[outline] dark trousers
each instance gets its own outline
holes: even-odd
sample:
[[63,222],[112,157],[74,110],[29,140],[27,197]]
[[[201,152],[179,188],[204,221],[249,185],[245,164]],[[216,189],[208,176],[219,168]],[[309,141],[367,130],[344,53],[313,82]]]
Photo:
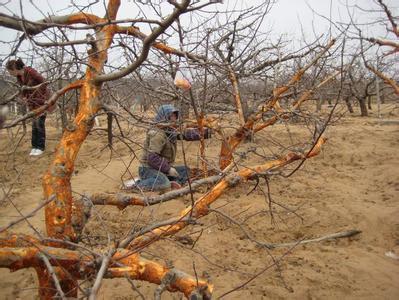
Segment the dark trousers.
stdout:
[[32,140],[31,138],[32,149],[37,149],[44,150],[45,148],[45,141],[46,137],[45,126],[46,115],[40,115],[42,116],[33,119],[32,124]]

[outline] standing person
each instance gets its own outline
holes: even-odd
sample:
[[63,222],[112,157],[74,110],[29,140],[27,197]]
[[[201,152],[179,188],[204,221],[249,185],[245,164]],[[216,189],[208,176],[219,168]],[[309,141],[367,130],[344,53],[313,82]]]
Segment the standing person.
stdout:
[[[42,84],[46,80],[33,68],[25,65],[21,59],[9,60],[6,65],[6,68],[11,75],[17,78],[18,83],[22,86],[33,87],[39,85],[39,87],[32,89],[26,89],[21,92],[21,96],[24,103],[28,106],[29,110],[33,110],[45,104],[46,100],[49,98],[50,94],[46,84]],[[31,156],[36,156],[40,155],[44,152],[46,136],[45,128],[46,112],[33,118],[32,123],[32,140],[31,138],[32,149],[30,153]]]
[[[179,188],[188,181],[190,171],[188,167],[181,165],[174,166],[176,155],[176,148],[177,139],[183,139],[189,141],[200,140],[200,131],[196,128],[185,129],[183,133],[178,133],[176,123],[179,117],[179,111],[173,105],[167,104],[159,107],[157,114],[155,118],[156,125],[149,129],[147,133],[142,156],[140,160],[139,173],[140,179],[130,188],[145,191],[160,191],[172,188]],[[211,132],[208,128],[204,128],[204,138],[210,138]]]

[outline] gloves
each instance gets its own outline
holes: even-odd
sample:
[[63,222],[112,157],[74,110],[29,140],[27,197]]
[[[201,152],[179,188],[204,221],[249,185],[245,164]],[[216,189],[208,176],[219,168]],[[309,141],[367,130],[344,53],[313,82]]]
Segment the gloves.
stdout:
[[179,177],[179,173],[177,171],[174,167],[171,167],[168,173],[168,176],[173,177]]
[[[195,127],[191,127],[193,128],[186,128],[183,135],[183,139],[189,141],[197,141],[201,139],[199,128]],[[211,138],[212,132],[211,128],[205,127],[203,129],[203,137],[204,139],[208,139]]]

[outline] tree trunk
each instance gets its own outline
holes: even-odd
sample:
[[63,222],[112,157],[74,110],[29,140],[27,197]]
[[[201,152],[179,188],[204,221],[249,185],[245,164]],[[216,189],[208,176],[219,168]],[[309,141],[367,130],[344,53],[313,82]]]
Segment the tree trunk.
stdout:
[[59,107],[61,120],[62,127],[62,131],[64,131],[68,123],[67,112],[66,114],[65,100],[65,96],[63,96],[62,100]]
[[[20,112],[23,116],[24,115],[27,113],[27,109],[26,105],[21,105],[20,108]],[[23,120],[22,122],[23,130],[23,134],[25,135],[27,131],[27,129],[26,120]]]
[[354,113],[354,111],[352,105],[352,104],[349,97],[344,97],[344,100],[347,106],[348,110],[350,113]]
[[364,117],[368,116],[368,112],[366,102],[366,98],[362,98],[360,99],[359,100],[359,104],[362,118],[363,117]]
[[[106,25],[100,30],[96,32],[96,41],[88,51],[89,57],[83,84],[81,85],[79,101],[79,109],[70,129],[64,131],[61,140],[57,146],[53,161],[43,178],[42,182],[45,200],[56,198],[46,206],[45,211],[46,230],[49,237],[69,241],[77,242],[79,237],[79,231],[74,228],[74,223],[80,223],[82,220],[74,220],[73,215],[79,214],[82,208],[76,207],[73,202],[71,184],[70,180],[74,169],[74,164],[80,148],[93,126],[93,118],[101,106],[100,100],[101,84],[95,84],[92,78],[102,73],[104,65],[107,60],[107,51],[112,42],[115,31],[115,25]],[[116,13],[120,5],[120,0],[109,1],[108,10],[108,17],[113,21],[116,17]],[[45,279],[40,282],[40,289],[49,285],[49,279]],[[65,247],[62,243],[51,242],[50,245]],[[72,285],[61,279],[60,285]],[[53,298],[56,295],[56,291],[52,291]],[[46,296],[51,298],[51,294]]]
[[323,101],[320,97],[317,99],[316,100],[316,112],[320,112],[322,107]]
[[75,112],[74,116],[76,117],[79,110],[79,98],[80,96],[78,91],[76,89],[75,94],[75,109],[74,113]]
[[248,107],[247,105],[244,109],[239,89],[239,85],[237,77],[234,71],[230,65],[228,67],[228,72],[229,70],[228,76],[232,86],[232,92],[235,106],[237,109],[238,116],[240,121],[240,125],[244,125],[246,121],[244,114],[244,112],[245,108],[248,112]]
[[381,90],[380,98],[381,104],[385,104],[385,91],[383,87]]
[[179,108],[180,114],[183,119],[189,119],[190,117],[190,104],[182,99],[180,103],[178,103],[177,107]]
[[113,140],[113,133],[112,129],[113,119],[113,114],[111,113],[107,113],[107,125],[108,141],[108,146],[112,146]]

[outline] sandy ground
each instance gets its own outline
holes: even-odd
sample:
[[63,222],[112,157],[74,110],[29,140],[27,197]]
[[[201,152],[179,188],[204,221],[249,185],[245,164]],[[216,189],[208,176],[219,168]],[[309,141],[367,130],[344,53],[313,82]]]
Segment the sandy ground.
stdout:
[[[238,186],[222,196],[212,207],[235,219],[256,240],[262,242],[280,243],[319,237],[329,234],[352,229],[363,232],[355,237],[272,250],[260,248],[246,237],[240,227],[216,212],[201,219],[201,224],[186,228],[176,236],[160,241],[146,249],[143,256],[162,262],[166,262],[188,273],[209,276],[215,287],[214,299],[252,279],[247,285],[227,295],[224,299],[345,299],[399,299],[399,261],[385,255],[389,250],[399,256],[399,160],[397,152],[399,148],[399,112],[390,106],[385,109],[382,122],[372,115],[366,118],[347,115],[330,127],[327,133],[329,138],[320,155],[306,162],[301,169],[288,179],[277,175],[270,179],[273,219],[270,214],[268,200],[259,188],[247,196],[254,183]],[[45,155],[39,158],[28,157],[30,133],[23,137],[19,145],[11,144],[5,132],[0,133],[0,167],[1,189],[13,187],[8,200],[0,204],[0,227],[20,216],[16,208],[26,213],[35,208],[41,200],[41,176],[47,168],[60,133],[52,127],[48,129],[48,147]],[[130,176],[123,172],[133,157],[118,143],[110,161],[109,149],[102,149],[107,138],[94,131],[81,149],[72,182],[74,192],[89,195],[94,192],[117,192],[122,179]],[[106,245],[108,236],[112,239],[118,238],[136,222],[141,225],[175,216],[191,202],[187,196],[146,209],[129,207],[121,211],[114,207],[97,206],[92,218],[85,229],[83,242],[101,247]],[[0,269],[0,299],[33,299],[37,297],[37,280],[33,270],[22,270],[12,273],[5,269]],[[104,280],[99,299],[141,299],[126,280]],[[242,145],[240,151],[256,146],[260,153],[269,147],[274,139],[286,133],[286,125],[279,124],[257,135],[254,143]],[[27,221],[14,226],[13,232],[32,232],[31,226],[44,233],[44,213],[41,211]],[[136,282],[144,297],[151,299],[156,286],[141,282]],[[187,159],[195,165],[198,147],[195,142],[186,148]],[[306,129],[300,124],[289,125],[291,137],[299,139]],[[208,145],[208,155],[216,159],[220,143],[214,138]],[[241,163],[255,166],[264,160],[258,156],[251,156]],[[181,294],[163,293],[163,299],[181,299]],[[193,245],[183,243],[181,237],[188,237],[197,242]],[[129,169],[136,176],[137,161],[133,161]],[[135,141],[142,142],[144,132],[140,132]],[[266,186],[262,180],[259,185],[265,192]],[[278,260],[278,267],[272,265]]]

